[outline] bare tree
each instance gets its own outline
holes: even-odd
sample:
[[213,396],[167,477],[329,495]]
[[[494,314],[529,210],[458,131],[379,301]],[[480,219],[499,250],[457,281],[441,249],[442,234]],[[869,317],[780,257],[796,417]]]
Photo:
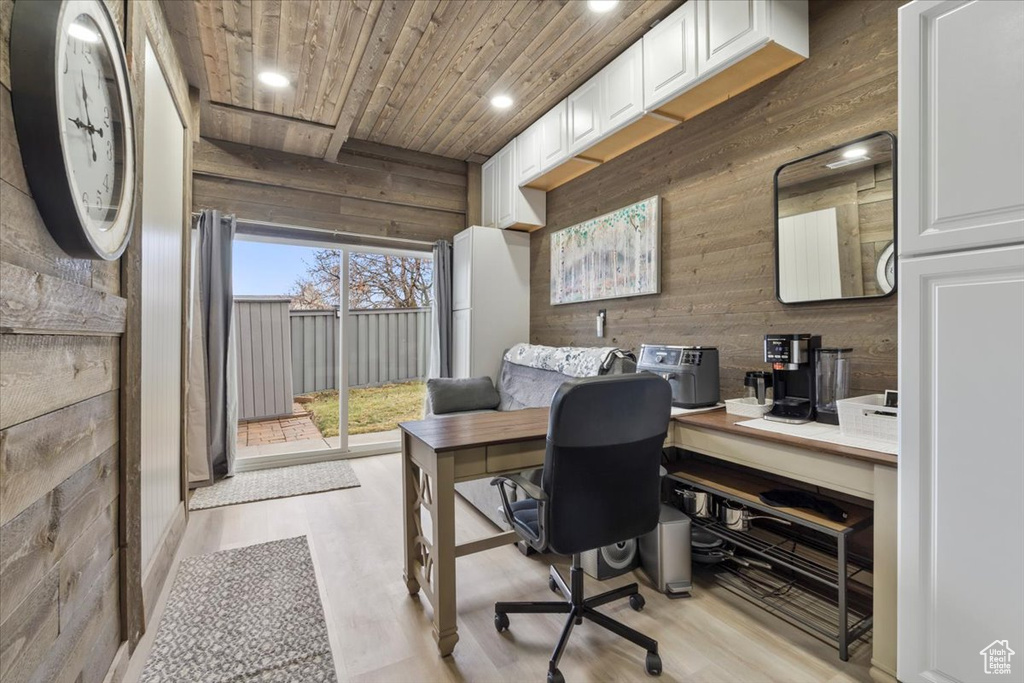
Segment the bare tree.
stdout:
[[[349,309],[413,308],[429,306],[432,280],[432,261],[426,258],[406,257],[372,253],[351,253],[349,261]],[[330,309],[339,304],[340,280],[340,250],[323,249],[315,252],[311,262],[306,262],[307,272],[297,280],[292,292],[292,309]]]

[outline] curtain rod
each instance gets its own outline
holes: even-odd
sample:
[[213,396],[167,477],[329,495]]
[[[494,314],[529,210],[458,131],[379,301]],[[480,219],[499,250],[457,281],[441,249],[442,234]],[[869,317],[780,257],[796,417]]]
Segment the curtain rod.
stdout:
[[[274,236],[311,239],[357,246],[377,246],[420,251],[430,251],[435,243],[430,241],[388,236],[381,236],[350,232],[341,230],[299,226],[265,221],[258,221],[236,218],[238,232],[244,235],[270,237]],[[202,214],[194,211],[191,215],[192,230],[198,228],[196,218]]]

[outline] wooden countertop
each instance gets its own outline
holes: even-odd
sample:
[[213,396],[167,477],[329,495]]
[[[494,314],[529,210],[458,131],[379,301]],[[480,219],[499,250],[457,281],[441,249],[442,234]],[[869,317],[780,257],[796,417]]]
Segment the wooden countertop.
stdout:
[[423,442],[434,451],[440,451],[534,440],[545,439],[547,434],[549,409],[544,407],[512,411],[459,414],[439,416],[423,420],[399,423],[400,428]]
[[752,429],[736,424],[752,418],[728,414],[725,409],[710,412],[673,416],[673,420],[685,426],[732,434],[799,447],[825,454],[856,459],[894,467],[897,465],[897,455],[795,436]]

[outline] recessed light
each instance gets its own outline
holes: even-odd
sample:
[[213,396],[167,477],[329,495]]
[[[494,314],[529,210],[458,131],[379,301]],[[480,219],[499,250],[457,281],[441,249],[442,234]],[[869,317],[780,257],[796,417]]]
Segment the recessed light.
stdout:
[[618,4],[618,0],[588,0],[588,8],[595,13],[605,13],[611,11]]
[[87,27],[76,22],[71,24],[68,28],[68,33],[70,36],[85,42],[94,43],[100,42],[100,38],[99,34]]
[[502,94],[492,97],[491,102],[492,106],[499,109],[506,109],[512,106],[513,102],[512,97]]
[[844,151],[842,156],[847,159],[853,159],[867,156],[867,150],[861,147],[857,147],[859,148],[854,148]]
[[269,71],[264,71],[258,74],[258,80],[265,85],[276,88],[280,88],[287,87],[290,83],[289,79],[285,76],[277,72]]

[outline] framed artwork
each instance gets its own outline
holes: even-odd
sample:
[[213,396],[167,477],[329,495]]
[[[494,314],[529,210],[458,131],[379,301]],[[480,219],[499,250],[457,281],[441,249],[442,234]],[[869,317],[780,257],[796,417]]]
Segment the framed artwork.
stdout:
[[654,294],[660,293],[660,197],[654,196],[639,202],[553,233],[551,237],[551,270],[550,298],[553,305]]

